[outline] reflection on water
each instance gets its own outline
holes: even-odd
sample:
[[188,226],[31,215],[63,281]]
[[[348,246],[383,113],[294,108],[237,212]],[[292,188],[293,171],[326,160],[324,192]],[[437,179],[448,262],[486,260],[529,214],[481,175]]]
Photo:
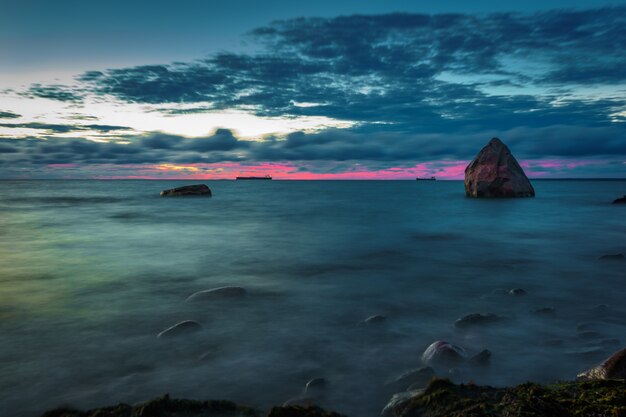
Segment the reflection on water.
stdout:
[[[384,383],[407,370],[419,367],[422,350],[436,339],[448,340],[474,353],[486,348],[494,352],[490,367],[455,370],[454,378],[498,385],[567,379],[625,344],[625,303],[624,263],[596,261],[602,254],[626,252],[624,208],[606,204],[625,192],[626,181],[536,182],[537,199],[488,201],[465,199],[461,182],[212,182],[213,198],[160,198],[157,192],[180,183],[143,181],[0,181],[0,415],[33,416],[59,404],[92,407],[121,401],[136,402],[168,392],[176,397],[228,399],[262,408],[299,396],[308,380],[321,376],[329,382],[321,405],[354,416],[377,416],[391,393]],[[227,285],[245,286],[248,296],[186,303],[185,298],[197,291]],[[203,329],[179,338],[157,339],[157,333],[182,320],[197,320]],[[454,320],[475,312],[496,314],[504,318],[494,324],[457,329]],[[357,324],[376,313],[387,317],[383,323],[367,326]],[[515,297],[505,293],[512,288],[523,288],[528,295]]]

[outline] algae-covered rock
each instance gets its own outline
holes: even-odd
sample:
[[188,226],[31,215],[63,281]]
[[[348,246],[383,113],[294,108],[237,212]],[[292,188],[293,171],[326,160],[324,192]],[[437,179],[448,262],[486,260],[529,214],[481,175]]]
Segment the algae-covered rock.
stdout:
[[346,417],[342,415],[331,411],[326,411],[316,406],[305,406],[291,405],[293,406],[273,407],[268,413],[267,417]]
[[457,385],[446,379],[437,379],[432,380],[426,389],[415,393],[398,401],[398,396],[393,397],[395,401],[391,407],[386,407],[386,415],[394,417],[480,417],[520,416],[527,417],[567,417],[626,416],[626,381],[615,381],[567,382],[546,386],[530,383],[523,384],[510,388],[497,388],[488,386],[468,385]]
[[260,414],[255,410],[249,407],[241,406],[229,401],[200,401],[172,399],[167,395],[141,404],[133,406],[126,404],[85,411],[81,411],[72,409],[61,408],[44,413],[42,417],[260,417]]

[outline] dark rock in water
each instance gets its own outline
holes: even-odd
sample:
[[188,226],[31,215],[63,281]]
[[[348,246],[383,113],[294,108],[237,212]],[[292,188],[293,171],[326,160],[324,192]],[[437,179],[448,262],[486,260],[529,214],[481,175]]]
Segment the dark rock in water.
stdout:
[[161,191],[160,194],[162,196],[205,196],[209,197],[212,195],[211,191],[207,185],[203,184],[192,185],[179,187],[171,189]]
[[474,313],[465,316],[455,321],[455,327],[460,328],[466,328],[477,325],[482,325],[494,323],[502,320],[502,318],[492,313],[483,314],[479,313]]
[[524,290],[520,288],[514,288],[516,289],[511,289],[509,292],[510,295],[517,296],[523,296],[527,295],[527,292]]
[[304,393],[311,395],[317,395],[326,388],[327,384],[327,380],[323,378],[314,378],[306,383]]
[[421,358],[422,362],[427,365],[453,365],[463,363],[467,358],[467,354],[463,348],[440,340],[431,344],[424,352]]
[[551,339],[544,341],[544,343],[542,343],[546,346],[555,347],[560,347],[565,345],[565,341],[562,339]]
[[626,204],[626,195],[624,195],[624,196],[613,201],[613,204]]
[[576,376],[578,380],[589,380],[626,379],[626,348],[616,352],[607,359],[601,364]]
[[491,351],[484,349],[477,354],[473,356],[469,359],[469,363],[472,365],[483,366],[488,365],[490,361],[490,359],[492,355]]
[[465,170],[465,190],[468,197],[490,198],[495,197],[535,197],[535,192],[528,178],[506,145],[499,138],[493,138],[478,154]]
[[600,304],[591,308],[591,313],[599,317],[604,316],[610,312],[610,307],[606,304]]
[[597,357],[603,353],[604,353],[604,349],[602,347],[594,346],[585,347],[567,349],[563,352],[567,355],[583,358],[593,358]]
[[501,388],[471,384],[457,385],[446,379],[434,378],[426,389],[398,394],[393,397],[381,414],[386,417],[481,417],[522,416],[526,417],[609,416],[621,416],[626,414],[626,381],[616,381],[565,382],[547,386],[531,383],[525,383],[515,387]]
[[599,342],[600,345],[603,346],[607,347],[620,345],[620,340],[616,338],[611,338],[609,339],[604,339]]
[[602,336],[599,332],[593,331],[583,331],[578,333],[578,337],[584,339],[597,339],[602,337]]
[[257,411],[251,408],[238,405],[229,401],[201,401],[177,399],[170,399],[168,395],[140,404],[132,406],[124,404],[86,411],[80,411],[72,409],[58,409],[46,412],[42,417],[163,417],[172,417],[176,416],[185,417],[204,417],[209,416],[232,417],[259,417]]
[[583,323],[578,323],[576,329],[579,332],[581,332],[593,330],[598,327],[598,324],[597,323],[589,322],[581,322]]
[[236,286],[226,286],[200,291],[195,293],[188,297],[185,301],[195,301],[210,300],[222,298],[236,298],[245,296],[247,292],[244,288]]
[[191,320],[187,320],[178,323],[164,330],[157,335],[158,338],[166,338],[173,337],[195,332],[201,330],[202,326],[198,322]]
[[541,308],[534,310],[534,314],[542,316],[553,316],[556,314],[556,310],[554,308],[548,307],[543,307],[545,308]]
[[623,254],[619,253],[617,254],[610,254],[604,255],[600,257],[599,258],[600,261],[622,261],[626,260],[626,258]]
[[290,406],[274,407],[269,411],[268,417],[346,417],[342,415],[334,412],[324,410],[314,405],[288,405]]
[[387,319],[386,316],[380,315],[372,315],[360,323],[359,324],[371,325],[380,324],[384,323]]
[[422,368],[410,370],[402,374],[396,378],[386,383],[386,386],[390,387],[397,391],[412,390],[425,387],[430,380],[434,377],[435,373],[434,369],[431,367],[422,367]]

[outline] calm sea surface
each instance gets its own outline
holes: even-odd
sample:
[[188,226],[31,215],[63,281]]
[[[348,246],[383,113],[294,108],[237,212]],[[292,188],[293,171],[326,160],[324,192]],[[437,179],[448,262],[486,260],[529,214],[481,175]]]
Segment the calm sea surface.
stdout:
[[[134,403],[169,392],[172,396],[202,399],[227,399],[263,409],[301,395],[306,381],[319,376],[329,381],[320,405],[356,417],[377,416],[393,391],[384,384],[404,371],[421,367],[420,354],[438,338],[463,346],[471,355],[487,347],[494,355],[487,369],[459,368],[450,375],[456,380],[498,385],[568,379],[626,344],[626,263],[597,261],[600,255],[626,252],[626,208],[609,202],[626,193],[626,181],[535,181],[535,199],[485,200],[465,199],[462,181],[370,181],[354,182],[242,181],[205,182],[213,189],[214,198],[159,198],[159,190],[185,184],[169,181],[0,181],[0,416],[35,416],[54,406],[94,407],[122,402]],[[243,286],[249,291],[245,298],[189,303],[184,300],[196,291],[227,285]],[[492,325],[459,330],[454,327],[455,319],[475,312],[500,314],[505,319]],[[174,339],[156,339],[157,333],[186,318],[202,323],[202,331]],[[366,326],[357,324],[374,313],[388,317],[383,324]],[[500,289],[524,288],[527,296],[502,295]],[[533,313],[544,306],[556,309],[554,316]],[[436,369],[439,375],[448,375],[448,369]]]

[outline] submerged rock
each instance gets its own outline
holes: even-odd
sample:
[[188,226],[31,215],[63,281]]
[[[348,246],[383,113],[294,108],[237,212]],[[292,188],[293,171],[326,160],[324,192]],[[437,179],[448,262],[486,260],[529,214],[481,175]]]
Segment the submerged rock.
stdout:
[[468,197],[488,198],[497,197],[535,197],[535,192],[529,180],[523,170],[506,145],[499,138],[493,138],[478,154],[465,169],[465,190]]
[[435,373],[434,369],[428,366],[417,369],[410,370],[403,373],[394,379],[387,382],[386,385],[392,389],[399,391],[410,390],[425,387],[430,380],[434,377]]
[[304,392],[307,394],[313,393],[316,394],[325,389],[328,383],[326,379],[322,378],[313,378],[306,383]]
[[626,348],[616,352],[607,359],[604,362],[597,366],[577,375],[577,380],[589,380],[626,379]]
[[617,253],[619,254],[609,254],[598,257],[600,261],[622,261],[626,260],[626,257],[621,253]]
[[463,348],[440,340],[431,344],[424,352],[421,358],[422,362],[427,365],[455,365],[463,362],[468,358],[467,354]]
[[164,190],[160,192],[160,196],[206,196],[210,197],[212,195],[211,191],[207,185],[203,184],[192,185],[179,187],[171,189]]
[[198,322],[191,320],[185,320],[174,325],[164,330],[157,335],[158,338],[165,338],[174,337],[195,332],[201,330],[202,326]]
[[233,286],[225,286],[196,292],[187,298],[186,301],[198,301],[215,299],[224,298],[235,298],[242,297],[247,295],[247,291],[243,287]]
[[617,199],[613,201],[613,204],[626,204],[626,195],[622,196],[624,197],[617,198]]
[[383,315],[372,315],[361,322],[358,324],[369,325],[381,324],[386,321],[387,317]]
[[518,296],[523,296],[527,295],[527,293],[524,289],[518,288],[514,288],[516,289],[512,289],[509,291],[509,295]]
[[477,325],[482,325],[494,323],[502,320],[502,317],[492,313],[483,314],[479,313],[474,313],[465,316],[455,321],[455,327],[460,328],[466,328]]
[[484,349],[477,354],[473,356],[469,359],[469,364],[471,365],[480,366],[484,366],[489,364],[492,354],[490,350]]
[[550,307],[542,307],[544,308],[540,308],[533,311],[534,314],[542,316],[553,316],[556,314],[556,310],[554,308]]

